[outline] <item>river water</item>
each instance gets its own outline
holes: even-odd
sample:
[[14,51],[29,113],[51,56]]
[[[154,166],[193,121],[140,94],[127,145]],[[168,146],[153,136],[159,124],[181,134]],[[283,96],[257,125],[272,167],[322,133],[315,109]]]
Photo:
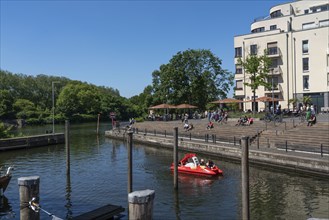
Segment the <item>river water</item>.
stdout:
[[[127,214],[127,144],[121,141],[104,138],[104,131],[109,128],[108,124],[101,124],[99,137],[97,137],[95,122],[87,124],[71,125],[70,134],[71,158],[71,172],[69,176],[66,175],[66,156],[65,145],[50,146],[31,149],[6,152],[0,152],[0,166],[15,166],[11,182],[5,193],[6,200],[0,210],[0,219],[19,219],[19,191],[17,181],[18,177],[35,176],[40,176],[40,204],[42,208],[60,218],[67,219],[108,204],[120,205],[126,208],[122,219],[128,219]],[[196,177],[188,175],[179,175],[179,189],[177,194],[173,188],[173,176],[169,168],[173,158],[172,151],[155,147],[133,144],[133,191],[138,190],[151,189],[155,190],[154,211],[154,219],[221,219],[226,220],[241,219],[241,164],[220,158],[198,155],[206,159],[212,159],[224,172],[223,176],[215,178]],[[250,211],[251,219],[306,219],[311,217],[324,218],[329,218],[329,186],[328,179],[306,176],[295,173],[289,173],[263,167],[250,166]],[[52,127],[43,126],[22,129],[16,132],[24,134],[39,134]],[[55,127],[57,132],[64,132],[64,126],[60,125]],[[50,219],[52,218],[41,212],[41,219]],[[183,157],[184,152],[180,152],[179,158]]]

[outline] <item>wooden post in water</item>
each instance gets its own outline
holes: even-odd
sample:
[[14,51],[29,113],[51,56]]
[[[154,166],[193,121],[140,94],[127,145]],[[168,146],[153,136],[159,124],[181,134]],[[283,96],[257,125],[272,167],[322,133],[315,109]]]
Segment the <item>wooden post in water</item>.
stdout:
[[248,220],[250,219],[249,206],[249,137],[244,135],[241,139],[242,152],[241,156],[241,160],[242,180],[242,219],[244,220]]
[[128,193],[131,193],[132,191],[132,174],[133,170],[132,165],[132,149],[133,137],[133,133],[132,131],[128,131],[128,151],[127,149],[128,157]]
[[129,219],[132,220],[141,220],[146,219],[144,220],[149,220],[153,219],[153,203],[155,195],[155,191],[147,189],[147,190],[136,191],[131,193],[130,192],[128,196],[129,208],[128,206],[129,212]]
[[40,180],[39,176],[31,176],[29,177],[22,177],[18,178],[19,193],[20,201],[20,219],[23,220],[39,220],[40,216],[39,212],[36,212],[29,208],[29,203],[32,199],[34,197],[36,198],[35,202],[39,204],[39,184]]
[[100,118],[100,114],[98,114],[97,127],[97,136],[99,133],[99,124]]
[[65,123],[65,139],[66,155],[66,173],[69,174],[70,174],[70,148],[69,133],[70,125],[68,120],[66,120]]
[[175,127],[174,130],[174,151],[173,156],[174,154],[173,158],[174,157],[173,159],[174,163],[174,189],[178,190],[178,127]]

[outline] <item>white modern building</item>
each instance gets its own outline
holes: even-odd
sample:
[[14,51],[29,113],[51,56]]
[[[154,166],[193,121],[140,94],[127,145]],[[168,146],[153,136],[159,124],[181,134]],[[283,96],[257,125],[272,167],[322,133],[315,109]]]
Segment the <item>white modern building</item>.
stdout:
[[[322,107],[329,107],[329,4],[329,0],[300,0],[273,6],[270,10],[268,16],[261,18],[255,19],[251,26],[251,33],[237,36],[234,37],[235,57],[236,70],[235,75],[236,88],[235,93],[236,98],[242,100],[247,101],[253,99],[253,94],[250,88],[243,83],[249,81],[249,74],[246,74],[242,66],[238,66],[238,58],[244,60],[250,55],[263,55],[266,48],[268,56],[272,60],[272,64],[268,80],[273,85],[272,89],[265,89],[262,85],[256,92],[256,97],[268,96],[283,99],[280,102],[282,108],[288,108],[292,109],[292,104],[288,104],[288,100],[295,98],[302,100],[303,96],[310,96],[314,105],[316,105],[319,112]],[[252,109],[252,102],[245,102],[239,106],[245,110]],[[265,103],[260,102],[256,104],[256,109],[260,111],[265,109]]]

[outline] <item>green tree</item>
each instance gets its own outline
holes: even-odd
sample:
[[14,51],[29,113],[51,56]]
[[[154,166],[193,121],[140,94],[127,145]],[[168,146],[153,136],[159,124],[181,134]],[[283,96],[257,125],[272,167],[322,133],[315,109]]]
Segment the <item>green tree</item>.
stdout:
[[14,101],[14,99],[10,92],[11,91],[5,90],[0,90],[0,119],[3,118],[12,118],[13,116],[13,108],[12,104]]
[[[259,56],[255,55],[248,55],[245,61],[244,61],[240,58],[237,63],[243,66],[248,79],[248,81],[243,83],[247,86],[251,88],[253,95],[253,103],[255,103],[256,95],[256,90],[260,87],[258,86],[263,86],[266,88],[271,88],[271,84],[268,81],[268,75],[270,68],[269,68],[271,64],[271,60],[272,59],[268,58],[266,50],[265,50],[263,55]],[[253,104],[253,114],[255,114],[255,104]]]
[[62,113],[67,117],[71,117],[76,114],[82,114],[97,115],[100,111],[100,106],[101,102],[100,93],[96,86],[78,82],[73,82],[66,85],[61,91],[57,100],[56,105],[58,111]]
[[159,70],[155,70],[152,74],[153,100],[153,104],[164,103],[176,104],[185,103],[193,104],[198,106],[202,109],[205,109],[207,103],[216,99],[226,97],[231,85],[233,85],[233,75],[226,70],[221,69],[222,61],[209,50],[196,50],[190,49],[183,52],[179,52],[173,56],[169,63],[161,65]]

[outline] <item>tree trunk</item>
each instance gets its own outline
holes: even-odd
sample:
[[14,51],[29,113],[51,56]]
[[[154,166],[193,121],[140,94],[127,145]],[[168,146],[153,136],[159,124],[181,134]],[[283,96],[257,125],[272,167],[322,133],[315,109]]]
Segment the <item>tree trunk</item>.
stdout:
[[252,107],[253,111],[253,115],[255,115],[256,110],[255,107],[256,100],[255,102],[256,98],[255,95],[256,91],[254,89],[253,94],[253,102]]

